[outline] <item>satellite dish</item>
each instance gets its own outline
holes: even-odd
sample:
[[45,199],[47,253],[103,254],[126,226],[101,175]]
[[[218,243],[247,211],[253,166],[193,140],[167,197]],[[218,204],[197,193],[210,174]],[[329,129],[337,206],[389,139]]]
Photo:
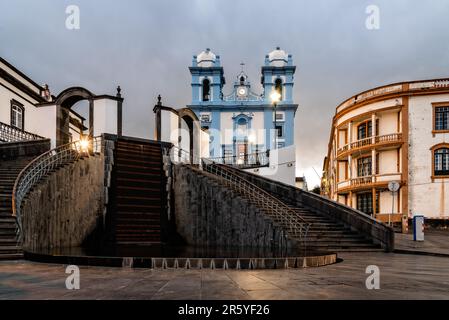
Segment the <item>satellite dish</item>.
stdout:
[[400,186],[399,182],[395,181],[390,181],[388,184],[388,189],[392,192],[397,192],[399,190]]

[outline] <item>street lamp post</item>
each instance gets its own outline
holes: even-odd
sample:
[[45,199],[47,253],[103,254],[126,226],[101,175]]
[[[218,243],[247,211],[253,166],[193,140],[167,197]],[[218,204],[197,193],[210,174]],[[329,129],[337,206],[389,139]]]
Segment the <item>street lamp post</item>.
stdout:
[[276,114],[277,108],[277,104],[280,100],[281,96],[277,90],[276,90],[272,92],[270,96],[274,109],[274,118],[275,136],[275,144],[274,149],[277,149],[277,134],[278,136],[277,127],[277,118]]

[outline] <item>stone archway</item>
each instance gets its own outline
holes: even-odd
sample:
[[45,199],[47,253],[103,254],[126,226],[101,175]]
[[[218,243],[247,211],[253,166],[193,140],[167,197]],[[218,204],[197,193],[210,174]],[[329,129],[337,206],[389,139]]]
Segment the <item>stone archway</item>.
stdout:
[[56,147],[70,142],[69,134],[69,130],[70,110],[76,103],[83,100],[87,100],[89,103],[89,137],[93,137],[94,127],[94,102],[93,102],[95,95],[88,90],[84,88],[80,87],[71,87],[61,92],[57,97],[55,101],[56,107]]
[[[184,120],[188,127],[189,131],[189,145],[190,161],[193,165],[195,159],[194,158],[195,154],[198,158],[200,154],[198,149],[200,141],[199,140],[199,134],[201,129],[199,120],[195,113],[189,108],[183,108],[177,110],[178,114],[178,129],[180,133],[181,127],[181,121]],[[179,135],[179,139],[181,139],[181,135]]]

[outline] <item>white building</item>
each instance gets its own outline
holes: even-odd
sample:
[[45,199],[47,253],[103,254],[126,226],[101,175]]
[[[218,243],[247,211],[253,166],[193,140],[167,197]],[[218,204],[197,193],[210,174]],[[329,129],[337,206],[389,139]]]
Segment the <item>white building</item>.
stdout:
[[[449,78],[436,80],[405,82],[380,87],[363,92],[348,99],[338,106],[332,124],[327,156],[324,163],[324,172],[322,184],[323,193],[335,200],[374,216],[385,222],[404,222],[416,215],[423,215],[428,219],[449,219]],[[398,181],[401,186],[397,195],[393,195],[387,188],[390,181]]]
[[[51,140],[52,148],[69,142],[78,140],[84,135],[96,136],[104,133],[121,134],[122,128],[122,118],[121,113],[123,99],[120,94],[119,87],[116,96],[104,95],[96,95],[84,88],[74,87],[66,89],[56,96],[52,95],[47,85],[39,85],[15,67],[0,57],[0,142],[13,142],[33,138],[47,138]],[[73,110],[73,106],[83,100],[88,101],[89,107],[89,123],[85,124],[86,119]]]
[[[51,102],[55,97],[51,95],[47,85],[39,85],[19,70],[0,57],[0,124],[5,128],[9,126],[18,130],[17,132],[23,131],[35,134],[44,137],[50,137],[55,134],[56,128],[52,126],[52,118],[56,123],[56,115],[50,110],[46,108],[39,108],[40,104]],[[70,109],[70,140],[79,140],[80,136],[86,128],[84,124],[85,119],[74,111]],[[0,141],[10,141],[14,139],[11,136],[7,137],[5,132],[12,132],[12,130],[0,130]]]

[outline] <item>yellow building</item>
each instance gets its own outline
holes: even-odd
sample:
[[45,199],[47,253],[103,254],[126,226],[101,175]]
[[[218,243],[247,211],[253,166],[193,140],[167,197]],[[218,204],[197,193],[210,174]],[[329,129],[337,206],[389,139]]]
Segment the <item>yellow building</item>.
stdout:
[[[374,216],[384,222],[406,223],[413,215],[422,214],[428,219],[449,219],[449,79],[432,80],[397,83],[376,88],[363,92],[348,99],[339,105],[333,118],[328,147],[328,152],[323,168],[322,193],[330,198]],[[394,180],[400,184],[400,189],[396,194],[388,190],[388,183]]]

